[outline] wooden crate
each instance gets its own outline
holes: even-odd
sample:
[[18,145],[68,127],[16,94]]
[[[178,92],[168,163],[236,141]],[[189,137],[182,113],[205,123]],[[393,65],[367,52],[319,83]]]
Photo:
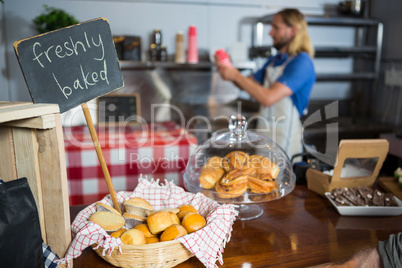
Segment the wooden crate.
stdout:
[[57,104],[35,104],[24,102],[0,102],[0,146],[2,153],[0,157],[0,176],[5,182],[23,177],[27,178],[37,205],[43,239],[60,258],[64,257],[71,241],[71,234],[66,166],[64,144],[59,108]]

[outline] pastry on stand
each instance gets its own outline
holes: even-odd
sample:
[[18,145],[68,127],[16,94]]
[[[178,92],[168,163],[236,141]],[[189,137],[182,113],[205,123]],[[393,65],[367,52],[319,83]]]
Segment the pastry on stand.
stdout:
[[189,191],[194,193],[201,192],[210,198],[222,203],[228,203],[239,204],[239,219],[244,220],[254,219],[262,215],[263,211],[256,203],[269,201],[278,199],[288,194],[294,189],[296,179],[291,163],[284,150],[271,139],[252,131],[247,131],[247,119],[240,115],[233,115],[230,119],[228,132],[215,133],[211,138],[197,148],[189,160],[184,175],[185,188]]

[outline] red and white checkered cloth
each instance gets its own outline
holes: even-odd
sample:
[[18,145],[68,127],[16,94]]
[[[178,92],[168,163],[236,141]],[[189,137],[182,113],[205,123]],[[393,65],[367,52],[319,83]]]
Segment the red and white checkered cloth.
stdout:
[[[183,186],[183,173],[191,155],[197,147],[197,140],[195,136],[173,122],[165,122],[142,125],[130,125],[122,127],[117,126],[107,127],[97,127],[96,131],[115,191],[131,191],[137,186],[140,175],[148,175],[160,179],[173,180],[176,185]],[[66,156],[66,162],[69,190],[69,197],[70,205],[90,204],[99,200],[109,193],[99,161],[87,126],[79,126],[77,127],[64,127],[64,140]]]
[[[132,197],[141,197],[149,201],[155,210],[178,207],[184,204],[191,204],[197,209],[198,213],[206,218],[207,223],[205,227],[195,232],[179,238],[178,240],[191,252],[207,267],[218,267],[215,262],[218,260],[222,266],[223,260],[222,254],[226,243],[230,241],[232,226],[238,213],[234,205],[230,204],[221,205],[200,193],[195,194],[187,192],[182,188],[177,186],[172,181],[165,181],[165,184],[159,184],[159,180],[149,179],[141,177],[138,185],[133,192],[116,192],[117,198],[120,203]],[[93,244],[98,243],[103,249],[104,254],[111,254],[114,248],[118,247],[121,254],[124,254],[120,246],[122,243],[119,238],[114,238],[109,235],[98,225],[88,221],[89,216],[96,211],[95,203],[88,206],[77,215],[72,224],[72,231],[75,236],[69,247],[65,258],[60,261],[65,263],[66,261],[80,256],[83,250]],[[100,201],[113,206],[110,194]]]

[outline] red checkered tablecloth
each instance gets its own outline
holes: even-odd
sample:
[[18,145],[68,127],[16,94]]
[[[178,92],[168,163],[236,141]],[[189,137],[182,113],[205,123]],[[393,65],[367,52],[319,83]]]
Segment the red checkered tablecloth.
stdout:
[[[115,191],[131,191],[137,186],[140,175],[151,175],[153,178],[172,181],[177,185],[183,187],[183,174],[189,158],[197,146],[197,138],[181,127],[172,122],[141,125],[97,127],[96,131]],[[70,205],[90,204],[99,200],[109,193],[88,127],[84,126],[63,127],[66,158],[67,173],[69,188],[69,197]]]

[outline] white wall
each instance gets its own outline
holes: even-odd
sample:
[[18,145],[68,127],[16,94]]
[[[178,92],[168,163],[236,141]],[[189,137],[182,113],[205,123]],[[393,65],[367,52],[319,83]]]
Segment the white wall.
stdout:
[[[200,0],[196,1],[188,0],[166,0],[162,1],[154,0],[115,0],[111,1],[93,0],[4,0],[0,12],[1,25],[0,60],[1,73],[0,80],[0,100],[21,101],[31,101],[25,82],[12,46],[13,42],[36,34],[32,20],[44,11],[43,4],[62,9],[73,15],[81,22],[95,18],[104,17],[108,19],[114,35],[138,35],[142,37],[142,47],[145,51],[149,44],[149,36],[155,28],[161,29],[163,36],[163,42],[167,47],[169,55],[174,53],[174,44],[175,34],[180,30],[186,32],[189,25],[193,24],[197,26],[198,34],[198,45],[200,49],[211,50],[218,48],[229,49],[234,42],[239,41],[244,42],[249,46],[251,42],[251,26],[248,19],[270,14],[284,7],[296,7],[306,14],[312,14],[323,15],[326,8],[337,4],[339,0],[284,0],[280,1],[268,0]],[[334,33],[329,36],[319,31],[311,34],[313,41],[318,43],[333,42],[349,42],[354,41],[344,37],[349,35],[342,33],[342,39]],[[339,70],[343,70],[343,62],[337,64]],[[322,68],[322,64],[318,62],[317,67]],[[323,94],[315,90],[319,96]]]

